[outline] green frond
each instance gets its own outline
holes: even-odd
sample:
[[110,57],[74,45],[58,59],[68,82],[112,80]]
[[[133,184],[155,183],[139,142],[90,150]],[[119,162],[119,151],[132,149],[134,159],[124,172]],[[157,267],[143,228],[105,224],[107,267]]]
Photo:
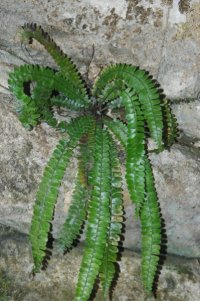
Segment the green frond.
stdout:
[[50,230],[50,223],[52,219],[55,203],[57,199],[58,191],[67,165],[72,154],[72,149],[68,141],[61,140],[54,152],[46,168],[45,169],[41,183],[40,183],[38,192],[36,196],[36,201],[34,206],[34,210],[30,232],[30,239],[32,246],[32,251],[35,267],[35,271],[39,271],[43,262],[45,254],[46,246],[48,239],[48,234]]
[[71,140],[76,139],[76,136],[79,135],[80,132],[81,134],[80,138],[85,134],[94,130],[96,122],[94,117],[91,115],[82,115],[84,116],[80,116],[73,119],[72,120],[71,122],[67,124],[66,128],[66,132],[69,136]]
[[159,206],[156,192],[154,184],[154,179],[149,160],[146,156],[145,161],[145,172],[146,188],[146,192],[145,201],[142,207],[140,215],[142,232],[142,278],[143,284],[146,290],[150,292],[152,289],[158,265],[159,257],[160,253],[161,237],[161,220]]
[[63,251],[68,250],[70,249],[73,243],[76,239],[80,233],[81,229],[82,226],[86,218],[86,213],[87,195],[87,191],[85,185],[81,184],[81,182],[77,179],[74,190],[71,203],[68,211],[66,220],[63,226],[59,235],[59,244],[61,248]]
[[118,119],[113,120],[112,118],[106,116],[106,117],[103,118],[103,122],[114,135],[117,140],[120,141],[120,142],[124,149],[126,149],[127,139],[127,125],[126,125],[121,121]]
[[102,300],[107,300],[114,276],[116,272],[116,266],[118,250],[118,244],[120,240],[121,230],[122,232],[123,212],[123,198],[121,184],[122,186],[122,181],[121,170],[115,143],[112,142],[112,136],[109,137],[110,143],[110,152],[111,174],[111,180],[110,203],[110,215],[111,213],[109,227],[107,231],[107,240],[104,249],[104,254],[99,274],[102,286],[104,299]]
[[69,57],[65,54],[63,52],[50,37],[41,27],[35,24],[25,24],[22,28],[21,32],[21,36],[22,42],[30,41],[30,39],[34,39],[36,40],[45,47],[45,48],[52,57],[60,69],[60,73],[68,80],[69,84],[74,86],[78,92],[79,94],[79,98],[87,98],[87,94],[81,77],[77,70],[76,66],[75,65]]
[[92,186],[91,199],[88,208],[88,223],[86,233],[86,243],[79,275],[74,301],[88,301],[94,284],[98,274],[104,253],[104,248],[107,237],[107,230],[109,225],[110,217],[109,202],[110,204],[110,191],[111,187],[110,178],[111,175],[109,157],[109,140],[107,132],[103,130],[101,126],[97,126],[95,135],[94,158],[94,164],[92,170],[92,180],[91,178]]
[[145,148],[144,120],[143,112],[141,110],[140,104],[137,97],[134,92],[127,89],[121,93],[121,97],[123,101],[125,107],[127,124],[127,135],[126,158],[126,179],[131,199],[136,205],[136,211],[138,214],[144,201],[145,191],[145,180],[144,182],[145,174],[144,164]]
[[61,230],[59,237],[59,244],[62,250],[69,250],[73,243],[80,233],[83,224],[86,219],[87,202],[89,198],[88,175],[88,170],[89,156],[88,147],[89,133],[85,134],[82,139],[87,141],[80,141],[80,151],[78,163],[78,172],[75,187],[73,194],[71,203],[67,214],[67,218]]
[[[51,96],[54,91],[61,94],[63,98],[62,105],[64,107],[72,107],[72,103],[75,110],[82,108],[88,107],[88,100],[85,98],[81,98],[76,87],[72,84],[60,74],[55,72],[49,68],[39,66],[35,65],[23,65],[15,68],[14,71],[9,74],[9,79],[8,81],[10,90],[16,97],[21,103],[20,114],[19,118],[26,127],[26,123],[31,126],[34,126],[40,122],[44,121],[55,127],[58,124],[53,116],[52,106],[56,105],[55,99]],[[28,96],[24,86],[27,83],[32,83],[33,88]]]
[[66,97],[58,96],[53,96],[50,100],[52,106],[61,107],[69,109],[76,111],[78,111],[85,107],[84,103],[73,100],[75,99],[70,99]]
[[162,107],[164,119],[164,138],[165,146],[168,148],[170,148],[172,144],[176,141],[178,134],[177,120],[176,120],[175,116],[172,112],[169,102],[167,99],[164,99],[163,104],[162,102]]
[[130,90],[134,90],[135,93],[138,97],[144,117],[146,121],[152,137],[157,144],[159,149],[161,149],[163,145],[162,139],[163,127],[163,118],[160,103],[160,96],[153,82],[149,76],[148,76],[146,71],[140,69],[134,66],[123,64],[118,64],[105,68],[99,77],[96,81],[92,92],[94,96],[99,98],[100,102],[105,103],[113,100],[118,97],[123,90],[127,88]]
[[93,121],[90,117],[85,117],[80,117],[76,121],[72,121],[70,125],[69,123],[70,140],[61,140],[55,150],[45,169],[39,188],[36,199],[30,232],[30,240],[32,245],[32,249],[33,257],[35,265],[35,271],[37,271],[41,268],[45,254],[46,246],[48,238],[48,234],[50,230],[50,224],[52,220],[55,203],[57,199],[59,188],[61,184],[66,168],[71,157],[74,149],[83,135],[89,128]]
[[[19,118],[22,123],[25,127],[34,126],[44,119],[44,115],[46,118],[48,113],[48,119],[53,119],[51,108],[49,105],[48,100],[53,89],[52,79],[54,76],[54,72],[48,68],[43,68],[38,66],[28,65],[23,65],[19,67],[15,67],[14,71],[10,73],[8,81],[10,90],[20,102],[19,114]],[[31,95],[25,92],[25,85],[30,82],[34,82]]]

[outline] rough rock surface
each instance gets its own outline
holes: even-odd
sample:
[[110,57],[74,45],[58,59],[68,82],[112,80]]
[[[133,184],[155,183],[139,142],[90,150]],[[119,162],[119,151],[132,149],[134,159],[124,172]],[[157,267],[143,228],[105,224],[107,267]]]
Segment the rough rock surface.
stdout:
[[18,27],[27,22],[33,22],[42,25],[54,38],[64,51],[71,56],[84,72],[91,59],[92,44],[95,48],[95,54],[90,68],[89,77],[93,80],[105,64],[123,62],[134,64],[149,70],[154,77],[158,79],[166,95],[171,98],[196,98],[199,92],[199,52],[200,48],[199,29],[199,22],[200,4],[198,0],[188,1],[151,1],[139,0],[135,1],[129,0],[115,1],[109,0],[95,1],[87,0],[81,1],[75,0],[63,1],[59,0],[47,1],[36,0],[28,1],[18,0],[17,5],[15,0],[9,1],[9,7],[7,0],[2,0],[0,6],[0,15],[1,25],[0,29],[1,59],[0,66],[2,70],[0,74],[2,81],[6,86],[7,71],[15,64],[20,63],[19,59],[11,54],[14,52],[30,62],[45,63],[49,60],[44,58],[44,53],[37,43],[33,43],[31,55],[23,49],[16,34]]
[[[3,301],[71,301],[73,297],[79,268],[81,260],[82,249],[78,248],[63,256],[56,247],[46,269],[37,274],[33,278],[32,271],[32,262],[30,248],[26,236],[15,232],[5,227],[1,227],[0,244],[0,300]],[[161,274],[157,294],[157,301],[198,301],[200,297],[200,290],[199,286],[200,276],[200,268],[198,259],[187,259],[179,257],[171,257],[169,256],[166,261]],[[113,301],[153,301],[154,297],[148,297],[144,292],[140,282],[140,258],[138,254],[130,251],[124,251],[120,266],[121,272],[115,289],[113,295]],[[95,301],[102,301],[101,291],[99,291],[96,297]]]

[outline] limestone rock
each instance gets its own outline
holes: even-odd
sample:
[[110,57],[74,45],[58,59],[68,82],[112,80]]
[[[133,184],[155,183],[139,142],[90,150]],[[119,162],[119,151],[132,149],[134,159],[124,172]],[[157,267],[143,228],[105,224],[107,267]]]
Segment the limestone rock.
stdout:
[[[56,246],[48,263],[47,268],[34,276],[32,274],[33,267],[30,249],[26,236],[15,232],[10,229],[1,226],[0,247],[0,294],[1,300],[12,301],[71,301],[73,297],[77,280],[79,268],[81,260],[82,248],[73,249],[70,253],[63,255],[59,252]],[[162,270],[158,287],[156,300],[161,301],[171,300],[176,301],[197,301],[200,297],[199,280],[200,282],[200,269],[198,260],[194,259],[189,260],[179,257],[168,257]],[[113,301],[152,301],[155,299],[147,296],[142,287],[140,280],[140,257],[136,252],[124,251],[120,265],[121,271],[113,295]],[[95,300],[102,301],[101,291],[99,290]]]
[[[8,5],[7,0],[2,0],[0,4],[0,18],[1,22],[0,33],[0,42],[1,46],[0,63],[1,68],[0,73],[1,82],[6,86],[7,72],[16,64],[24,63],[24,59],[31,63],[52,65],[52,62],[39,44],[35,42],[26,48],[22,46],[17,35],[18,28],[25,23],[37,23],[43,26],[63,49],[75,62],[85,75],[89,75],[89,79],[93,81],[103,66],[112,63],[124,62],[139,66],[148,70],[160,82],[165,94],[170,98],[196,98],[199,92],[199,51],[200,47],[199,30],[199,18],[200,6],[199,1],[172,1],[148,1],[140,0],[136,1],[128,0],[117,1],[107,0],[97,1],[85,0],[84,2],[76,0],[63,1],[59,0],[49,1],[16,1],[10,0]],[[95,48],[95,53],[91,65],[92,51],[92,44]],[[90,65],[89,71],[86,69]],[[181,4],[186,2],[187,5]]]

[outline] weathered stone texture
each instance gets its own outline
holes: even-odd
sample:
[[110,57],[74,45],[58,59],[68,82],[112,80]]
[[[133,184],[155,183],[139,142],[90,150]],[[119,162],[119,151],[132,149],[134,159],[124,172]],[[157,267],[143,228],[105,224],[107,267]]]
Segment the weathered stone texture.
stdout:
[[[71,301],[73,297],[80,264],[82,251],[79,247],[64,256],[59,252],[56,246],[55,246],[53,255],[48,263],[48,268],[33,276],[31,271],[33,266],[30,249],[26,236],[1,227],[0,244],[0,285],[2,289],[0,293],[1,300],[12,301]],[[163,268],[157,292],[157,301],[198,301],[200,297],[199,280],[200,282],[200,273],[199,262],[195,259],[188,260],[183,258],[175,257],[168,257]],[[113,295],[113,301],[154,301],[154,298],[149,297],[145,294],[140,281],[140,257],[135,252],[125,251],[122,258],[120,265],[121,272]],[[95,300],[102,301],[101,291],[99,291]]]
[[[159,1],[110,1],[73,1],[17,1],[9,1],[9,8],[6,0],[2,0],[0,5],[1,29],[1,47],[4,51],[1,55],[1,68],[7,72],[11,66],[16,63],[16,59],[10,57],[8,53],[11,50],[31,61],[30,55],[23,53],[18,39],[16,35],[17,28],[25,22],[35,22],[42,25],[55,39],[64,51],[69,54],[84,71],[84,67],[90,60],[91,48],[94,43],[95,49],[95,56],[90,71],[90,77],[92,81],[104,64],[119,62],[125,62],[138,65],[150,71],[160,82],[167,96],[172,98],[187,97],[195,98],[199,91],[199,50],[200,46],[199,33],[199,1],[191,1],[190,5],[178,5],[178,1],[173,1],[172,5],[167,1],[163,1],[161,5]],[[43,57],[37,46],[33,51],[34,62],[43,63]],[[6,84],[6,74],[1,74],[4,84]]]

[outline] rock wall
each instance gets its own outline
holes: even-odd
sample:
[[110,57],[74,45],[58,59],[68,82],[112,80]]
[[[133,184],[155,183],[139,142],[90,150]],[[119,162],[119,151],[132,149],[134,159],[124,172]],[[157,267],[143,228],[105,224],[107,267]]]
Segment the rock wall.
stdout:
[[[32,266],[31,254],[26,235],[20,234],[1,226],[0,243],[0,301],[71,301],[73,297],[81,260],[82,248],[76,248],[64,256],[60,254],[57,248],[55,247],[47,268],[46,270],[33,276],[32,272],[33,264]],[[184,258],[169,256],[162,270],[158,287],[156,300],[163,301],[198,301],[200,296],[199,285],[200,277],[198,260],[194,259],[189,260]],[[154,301],[154,298],[145,294],[140,281],[140,258],[137,253],[126,250],[123,255],[120,266],[121,273],[113,294],[113,301]],[[94,300],[102,301],[102,293],[100,289]]]
[[[100,1],[58,0],[47,1],[33,0],[6,1],[1,0],[0,7],[0,142],[0,223],[15,229],[21,233],[28,233],[30,224],[35,194],[43,168],[59,138],[59,134],[54,131],[45,124],[38,126],[31,132],[26,131],[19,122],[15,113],[16,101],[6,88],[8,73],[16,65],[24,64],[24,62],[54,66],[54,62],[39,44],[35,42],[27,46],[22,45],[17,34],[18,28],[25,23],[38,23],[50,34],[61,48],[72,58],[87,81],[91,84],[106,64],[124,62],[139,66],[149,71],[160,83],[166,96],[172,100],[173,110],[178,120],[180,131],[180,139],[170,152],[166,151],[159,155],[151,155],[162,213],[165,220],[168,239],[168,252],[175,255],[200,258],[199,239],[200,209],[199,201],[200,189],[200,58],[200,2],[184,0],[141,1],[124,0],[118,1],[104,0]],[[65,184],[61,190],[54,223],[54,236],[56,237],[61,224],[65,217],[73,188],[72,184],[75,173],[76,161],[71,163],[70,172],[66,176]],[[127,218],[126,223],[127,232],[124,245],[126,249],[140,250],[140,236],[139,225],[133,217],[133,207],[130,203],[127,193],[125,193]],[[200,298],[192,299],[196,301]]]

